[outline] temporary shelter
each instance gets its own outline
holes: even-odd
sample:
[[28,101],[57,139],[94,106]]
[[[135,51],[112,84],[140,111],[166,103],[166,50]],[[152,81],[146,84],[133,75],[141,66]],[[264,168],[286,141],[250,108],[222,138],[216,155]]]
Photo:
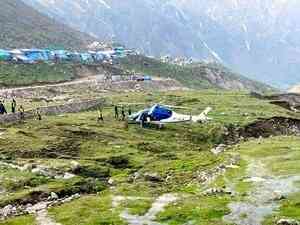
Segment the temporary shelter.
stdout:
[[91,54],[89,53],[81,53],[80,55],[82,62],[92,62],[93,60],[93,58]]
[[50,55],[50,51],[46,50],[38,49],[22,49],[22,51],[26,57],[33,61],[46,61],[50,60],[51,56]]
[[69,54],[70,56],[69,52],[68,52],[64,50],[55,50],[50,53],[53,54],[55,59],[62,60],[68,60],[70,59]]
[[12,56],[9,52],[9,51],[4,50],[0,49],[0,61],[8,61],[12,59]]

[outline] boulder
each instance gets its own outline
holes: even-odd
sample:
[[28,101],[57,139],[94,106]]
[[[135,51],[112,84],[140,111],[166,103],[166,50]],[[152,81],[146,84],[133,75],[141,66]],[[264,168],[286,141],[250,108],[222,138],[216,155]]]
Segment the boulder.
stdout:
[[145,172],[144,177],[146,181],[157,182],[162,182],[163,180],[158,173],[146,173]]
[[300,222],[296,220],[292,219],[281,219],[275,224],[280,225],[300,225]]
[[51,200],[57,200],[59,198],[57,194],[55,192],[51,192],[50,196]]

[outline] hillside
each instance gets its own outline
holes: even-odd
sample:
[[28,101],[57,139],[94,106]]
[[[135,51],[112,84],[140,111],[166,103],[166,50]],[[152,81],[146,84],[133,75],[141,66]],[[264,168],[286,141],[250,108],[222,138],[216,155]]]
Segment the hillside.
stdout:
[[10,48],[65,48],[69,49],[83,47],[93,39],[89,35],[78,32],[47,17],[39,13],[39,12],[23,3],[21,0],[1,0],[0,7],[0,47],[5,49]]
[[153,58],[150,58],[139,55],[140,56],[130,56],[126,58],[122,59],[120,63],[123,68],[127,70],[133,70],[136,72],[140,72],[155,76],[168,77],[175,79],[182,83],[184,85],[188,87],[197,89],[202,88],[217,88],[231,90],[242,90],[255,91],[266,92],[275,90],[269,86],[263,84],[259,82],[253,81],[241,75],[234,73],[228,69],[218,64],[200,63],[184,66],[180,66],[172,64],[164,63],[160,61]]
[[299,72],[299,50],[300,46],[299,31],[299,14],[300,4],[298,0],[230,0],[218,1],[196,0],[122,0],[88,0],[22,0],[57,20],[106,40],[115,40],[126,45],[127,47],[137,49],[143,54],[157,56],[171,55],[175,57],[181,56],[192,57],[197,59],[215,61],[251,78],[257,80],[284,88],[298,83],[300,78]]

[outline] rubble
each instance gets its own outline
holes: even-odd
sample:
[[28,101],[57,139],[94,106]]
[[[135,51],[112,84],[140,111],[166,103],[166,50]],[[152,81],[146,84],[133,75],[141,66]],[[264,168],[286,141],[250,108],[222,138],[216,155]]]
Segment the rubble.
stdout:
[[57,194],[53,192],[52,192],[48,198],[48,200],[43,201],[36,203],[38,204],[31,205],[33,204],[19,205],[12,205],[10,204],[2,208],[0,208],[0,221],[6,219],[10,217],[18,216],[28,214],[35,214],[40,211],[45,210],[51,207],[63,204],[63,203],[70,202],[73,200],[80,198],[81,195],[77,193],[73,195],[64,197],[59,199]]
[[296,220],[292,219],[279,219],[281,220],[277,221],[276,225],[300,225],[300,222]]
[[235,167],[233,168],[239,168],[235,165],[240,161],[239,157],[233,157],[223,164],[221,164],[218,166],[210,170],[206,171],[198,171],[198,173],[196,175],[196,179],[201,183],[210,183],[214,181],[217,177],[223,174],[227,171],[228,167],[229,168]]
[[225,188],[211,188],[203,192],[204,195],[212,195],[223,194],[227,194],[232,195],[232,191]]

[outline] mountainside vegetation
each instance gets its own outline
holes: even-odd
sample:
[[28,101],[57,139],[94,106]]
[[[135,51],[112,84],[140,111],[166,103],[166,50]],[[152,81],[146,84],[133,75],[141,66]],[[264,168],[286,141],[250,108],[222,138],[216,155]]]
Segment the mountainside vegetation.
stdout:
[[62,49],[76,49],[83,48],[94,39],[88,35],[72,29],[65,25],[59,23],[52,19],[51,19],[25,4],[20,0],[1,0],[0,7],[0,48],[6,49],[15,48],[51,48],[55,49],[59,48]]
[[200,63],[183,66],[176,65],[174,64],[164,63],[159,60],[152,58],[147,57],[140,55],[136,56],[130,56],[125,58],[120,61],[121,66],[125,69],[148,74],[150,75],[167,78],[172,78],[177,80],[187,87],[199,89],[204,88],[214,88],[218,89],[218,88],[230,90],[246,90],[250,91],[267,92],[275,90],[269,86],[259,82],[251,80],[239,74],[233,72],[219,64],[204,63]]

